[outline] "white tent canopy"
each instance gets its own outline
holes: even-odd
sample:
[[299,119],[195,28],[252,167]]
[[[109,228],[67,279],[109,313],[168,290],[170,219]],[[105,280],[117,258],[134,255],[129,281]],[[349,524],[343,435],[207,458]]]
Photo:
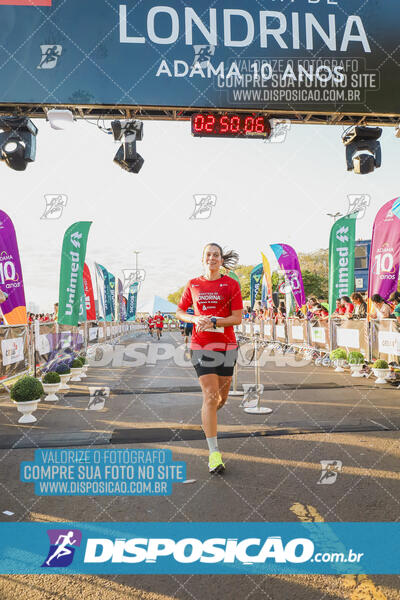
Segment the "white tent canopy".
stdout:
[[158,296],[154,296],[153,300],[150,301],[140,307],[137,312],[142,313],[147,313],[153,315],[159,311],[164,314],[166,313],[171,314],[175,314],[178,306],[174,304],[165,299]]

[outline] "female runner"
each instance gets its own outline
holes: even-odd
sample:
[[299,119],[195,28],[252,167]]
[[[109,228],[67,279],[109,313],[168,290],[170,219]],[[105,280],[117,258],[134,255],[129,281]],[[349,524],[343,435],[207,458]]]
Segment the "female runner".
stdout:
[[[196,371],[203,392],[202,417],[202,424],[209,450],[209,473],[222,473],[225,469],[217,442],[217,412],[226,402],[230,387],[233,371],[237,356],[237,344],[233,326],[241,323],[243,303],[239,283],[229,276],[220,274],[220,267],[230,269],[236,265],[239,257],[235,251],[224,252],[218,244],[210,243],[203,249],[203,263],[205,274],[188,282],[178,305],[177,318],[183,321],[195,324],[191,342],[192,363]],[[190,315],[186,311],[193,304],[194,315]]]

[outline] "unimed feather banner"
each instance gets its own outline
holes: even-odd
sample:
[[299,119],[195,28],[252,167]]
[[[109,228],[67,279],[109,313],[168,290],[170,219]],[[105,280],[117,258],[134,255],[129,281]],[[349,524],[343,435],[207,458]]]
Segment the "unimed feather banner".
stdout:
[[66,231],[64,235],[62,250],[60,272],[59,297],[58,323],[72,325],[78,325],[81,300],[83,292],[83,273],[88,235],[91,224],[91,222],[77,222],[69,227]]
[[331,229],[329,249],[329,314],[334,313],[336,306],[336,300],[344,296],[350,297],[354,290],[354,260],[355,236],[357,213],[353,213],[343,217],[335,222]]

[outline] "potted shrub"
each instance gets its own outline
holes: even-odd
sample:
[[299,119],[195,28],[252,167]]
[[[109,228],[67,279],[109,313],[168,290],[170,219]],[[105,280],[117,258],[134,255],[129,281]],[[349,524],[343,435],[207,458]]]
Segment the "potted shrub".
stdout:
[[68,385],[67,384],[71,376],[71,370],[66,364],[62,363],[60,364],[59,364],[54,367],[54,371],[60,375],[61,383],[60,391],[61,389],[61,391],[70,389]]
[[336,366],[335,371],[338,372],[343,372],[344,370],[343,366],[346,362],[347,354],[345,350],[341,348],[338,348],[330,352],[330,358],[334,363]]
[[26,376],[21,378],[12,386],[10,395],[12,400],[16,405],[18,411],[23,414],[18,421],[18,423],[26,424],[35,422],[38,420],[32,414],[37,408],[38,402],[40,402],[40,398],[44,392],[41,382],[35,378],[30,376]]
[[81,354],[81,355],[78,356],[78,360],[81,362],[82,366],[81,379],[83,376],[83,378],[87,377],[86,372],[88,368],[88,365],[85,356]]
[[71,366],[71,375],[72,373],[71,381],[81,381],[80,376],[82,372],[82,362],[78,359],[74,359]]
[[390,371],[388,363],[384,360],[378,359],[373,363],[372,368],[373,372],[376,377],[375,383],[379,384],[383,384],[387,383],[387,382],[385,378],[389,375]]
[[352,377],[362,377],[361,371],[362,371],[364,365],[365,359],[364,355],[360,352],[356,351],[350,351],[347,357],[347,362],[349,363],[352,373]]
[[61,385],[61,379],[60,374],[54,371],[50,371],[45,374],[42,379],[42,383],[44,391],[47,395],[44,399],[46,401],[58,401],[58,397],[55,393],[60,389]]

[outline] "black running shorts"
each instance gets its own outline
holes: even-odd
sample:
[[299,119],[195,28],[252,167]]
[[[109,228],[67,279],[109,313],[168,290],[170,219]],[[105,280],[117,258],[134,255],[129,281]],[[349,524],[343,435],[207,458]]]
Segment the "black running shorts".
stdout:
[[200,349],[200,350],[191,350],[191,361],[194,367],[198,377],[208,374],[215,374],[221,376],[232,376],[237,357],[238,351],[237,349],[224,351],[215,351]]

